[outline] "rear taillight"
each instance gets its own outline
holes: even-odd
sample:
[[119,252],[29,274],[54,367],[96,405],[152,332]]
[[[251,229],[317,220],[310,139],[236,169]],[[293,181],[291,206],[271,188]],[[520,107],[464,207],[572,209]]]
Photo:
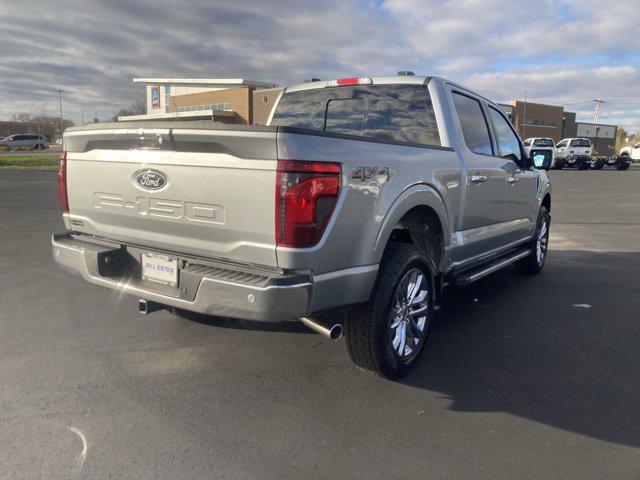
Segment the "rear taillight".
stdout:
[[341,170],[341,164],[321,162],[311,162],[287,160],[278,160],[276,182],[276,245],[297,248],[309,247],[318,243],[329,221],[337,201],[340,192]]
[[69,206],[67,190],[67,152],[63,151],[60,156],[60,164],[57,181],[58,181],[58,192],[59,206],[63,213],[69,213]]

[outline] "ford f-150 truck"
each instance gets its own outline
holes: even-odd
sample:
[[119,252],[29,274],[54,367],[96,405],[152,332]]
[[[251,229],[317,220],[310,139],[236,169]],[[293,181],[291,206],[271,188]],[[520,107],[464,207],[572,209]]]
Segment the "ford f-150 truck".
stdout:
[[59,199],[67,231],[52,236],[53,256],[60,266],[94,284],[137,296],[141,312],[165,308],[257,321],[297,320],[334,339],[345,333],[348,351],[355,364],[393,379],[409,371],[424,348],[433,316],[445,285],[466,285],[512,263],[522,272],[539,273],[546,259],[550,223],[551,187],[545,171],[535,170],[514,130],[497,105],[467,88],[441,78],[406,75],[317,81],[286,88],[278,99],[267,126],[246,126],[196,122],[98,124],[66,130],[58,180]]

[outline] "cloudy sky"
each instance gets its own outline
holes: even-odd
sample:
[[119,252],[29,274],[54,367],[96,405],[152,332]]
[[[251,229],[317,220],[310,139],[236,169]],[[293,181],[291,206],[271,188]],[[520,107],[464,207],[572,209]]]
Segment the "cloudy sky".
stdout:
[[[637,0],[581,0],[577,1],[473,0],[436,1],[424,0],[319,1],[223,0],[151,0],[60,1],[0,0],[0,120],[20,112],[57,114],[57,89],[63,89],[63,111],[75,121],[98,114],[104,120],[136,98],[143,98],[143,87],[130,82],[133,76],[194,77],[239,77],[291,85],[313,76],[325,79],[356,75],[385,75],[408,69],[420,74],[441,75],[464,84],[500,102],[526,95],[529,100],[561,105],[578,112],[578,119],[592,120],[593,103],[572,103],[588,99],[640,99],[640,6]],[[632,131],[640,130],[640,100],[607,100],[601,115],[601,122],[623,125]]]

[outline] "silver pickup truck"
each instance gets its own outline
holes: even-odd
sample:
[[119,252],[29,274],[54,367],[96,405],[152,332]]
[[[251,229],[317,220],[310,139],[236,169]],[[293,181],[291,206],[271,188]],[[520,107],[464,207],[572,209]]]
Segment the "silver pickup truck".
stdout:
[[236,126],[204,122],[130,123],[100,124],[66,130],[58,180],[59,198],[67,231],[52,236],[53,256],[60,266],[94,284],[137,296],[142,313],[161,307],[257,321],[297,320],[335,339],[345,332],[349,354],[357,365],[393,379],[407,372],[425,346],[431,321],[445,285],[468,284],[511,264],[524,273],[538,273],[544,265],[549,236],[551,189],[545,172],[534,169],[509,121],[494,103],[466,88],[441,78],[406,75],[395,77],[350,78],[307,83],[287,88],[278,100],[268,126]]

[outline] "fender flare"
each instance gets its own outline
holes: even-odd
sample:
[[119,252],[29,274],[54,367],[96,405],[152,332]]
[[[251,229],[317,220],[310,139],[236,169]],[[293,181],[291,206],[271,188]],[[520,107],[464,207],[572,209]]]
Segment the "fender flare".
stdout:
[[437,215],[442,227],[443,235],[443,243],[445,247],[450,244],[451,231],[448,213],[443,199],[436,189],[427,184],[418,184],[409,187],[402,192],[396,199],[388,210],[379,230],[374,247],[374,253],[376,257],[376,263],[379,263],[381,259],[389,239],[394,229],[406,213],[414,208],[424,206],[431,208]]

